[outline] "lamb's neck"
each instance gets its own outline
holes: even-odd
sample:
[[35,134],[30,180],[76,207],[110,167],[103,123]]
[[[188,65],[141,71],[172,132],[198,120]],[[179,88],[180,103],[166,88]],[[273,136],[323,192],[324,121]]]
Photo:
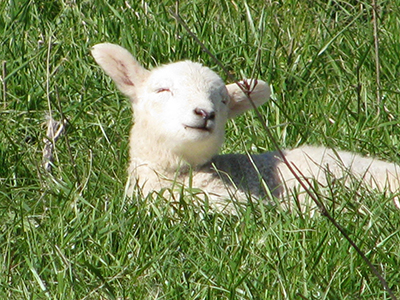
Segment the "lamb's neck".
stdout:
[[131,139],[130,152],[130,156],[131,164],[133,164],[134,168],[138,167],[139,168],[149,168],[158,173],[167,175],[168,174],[173,174],[178,171],[183,173],[188,171],[192,167],[180,157],[168,149],[159,144],[154,141],[151,141],[147,138],[142,141],[138,138],[139,139]]
[[[182,172],[186,172],[192,167],[180,158],[173,154],[166,151],[142,151],[139,149],[131,148],[131,162],[139,166],[145,166],[159,173],[176,173],[177,171]],[[154,159],[157,158],[157,160]]]

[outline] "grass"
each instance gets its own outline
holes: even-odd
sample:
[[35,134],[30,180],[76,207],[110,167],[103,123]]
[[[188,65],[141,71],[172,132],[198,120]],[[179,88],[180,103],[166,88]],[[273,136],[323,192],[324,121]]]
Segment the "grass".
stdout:
[[[175,19],[171,17],[170,10],[176,11],[175,1],[111,1],[18,0],[0,2],[0,60],[6,62],[3,66],[0,114],[0,299],[390,299],[379,280],[339,232],[322,215],[310,218],[266,207],[262,209],[249,207],[238,216],[219,215],[190,205],[191,199],[180,199],[178,203],[168,204],[162,198],[129,200],[124,197],[127,160],[127,140],[131,119],[129,103],[95,64],[89,53],[91,45],[106,41],[120,44],[129,49],[147,67],[182,59],[200,61],[227,77]],[[398,117],[400,98],[398,83],[400,66],[399,1],[378,1],[379,56],[380,78],[376,77],[372,6],[369,1],[200,1],[180,1],[179,13],[196,35],[235,77],[254,76],[270,82],[274,91],[272,101],[259,109],[266,120],[259,120],[251,112],[229,123],[223,152],[261,152],[274,149],[262,128],[263,121],[272,129],[273,136],[284,149],[304,144],[321,144],[398,162]],[[400,298],[400,215],[386,195],[338,185],[327,191],[326,200],[334,216],[382,275],[396,296]],[[57,143],[53,175],[44,173],[41,166],[45,118],[50,112],[55,119],[67,118],[67,132]],[[379,80],[381,99],[376,97]],[[357,209],[360,201],[365,209]]]

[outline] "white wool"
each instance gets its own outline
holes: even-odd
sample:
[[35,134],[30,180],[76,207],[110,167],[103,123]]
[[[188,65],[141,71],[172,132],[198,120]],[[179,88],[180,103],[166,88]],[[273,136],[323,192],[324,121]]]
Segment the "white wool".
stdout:
[[[138,187],[146,195],[154,191],[183,186],[203,190],[213,206],[223,209],[233,210],[230,204],[233,198],[245,204],[250,198],[270,199],[271,195],[281,200],[285,207],[291,207],[290,196],[294,189],[300,192],[299,200],[303,201],[305,197],[298,181],[277,152],[249,156],[239,154],[217,155],[224,140],[224,129],[227,119],[240,114],[252,108],[248,98],[237,84],[225,85],[220,77],[208,68],[190,61],[183,61],[162,66],[149,71],[142,67],[127,50],[117,45],[106,43],[95,45],[92,50],[92,54],[96,61],[114,81],[119,89],[131,100],[135,120],[130,135],[130,165],[128,169],[130,180],[130,194]],[[327,184],[327,178],[357,177],[372,188],[397,193],[399,186],[399,166],[371,158],[366,158],[348,152],[336,151],[322,147],[305,147],[284,151],[285,158],[300,172],[300,177],[316,180],[322,185]],[[270,92],[268,84],[260,80],[250,81],[251,99],[257,107],[269,99]]]

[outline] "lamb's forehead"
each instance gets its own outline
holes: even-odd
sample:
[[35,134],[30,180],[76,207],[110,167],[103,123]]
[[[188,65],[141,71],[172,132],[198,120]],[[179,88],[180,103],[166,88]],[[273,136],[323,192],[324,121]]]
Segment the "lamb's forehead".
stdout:
[[193,86],[207,90],[214,90],[225,89],[225,85],[222,79],[215,72],[199,63],[197,63],[190,61],[181,61],[161,66],[152,70],[148,79],[151,83],[155,84],[159,83],[164,84],[169,84],[176,87],[182,86],[183,87]]

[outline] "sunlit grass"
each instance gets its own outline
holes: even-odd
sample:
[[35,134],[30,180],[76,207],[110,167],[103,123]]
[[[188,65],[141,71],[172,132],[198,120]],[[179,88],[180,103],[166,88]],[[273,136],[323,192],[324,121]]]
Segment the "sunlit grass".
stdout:
[[[6,62],[1,72],[0,139],[0,299],[388,299],[388,295],[366,264],[336,229],[318,213],[312,218],[267,207],[259,210],[255,204],[237,216],[219,215],[191,205],[191,199],[181,199],[172,205],[154,194],[154,199],[127,199],[124,195],[128,157],[127,138],[132,119],[129,103],[97,66],[89,54],[91,45],[106,41],[120,44],[128,48],[146,68],[181,59],[199,61],[209,66],[224,78],[228,77],[172,16],[170,11],[178,12],[194,33],[236,78],[255,76],[271,83],[274,92],[271,101],[259,109],[265,120],[258,120],[252,111],[229,123],[223,152],[262,152],[274,149],[262,126],[263,121],[270,127],[274,137],[284,149],[304,144],[325,145],[398,162],[399,62],[400,37],[398,33],[399,2],[379,1],[379,51],[382,99],[376,99],[377,81],[371,4],[366,1],[180,1],[178,9],[174,1],[45,1],[0,1],[0,60]],[[400,215],[389,198],[384,195],[338,185],[326,188],[326,201],[335,217],[378,269],[396,294],[400,298]],[[55,120],[68,119],[66,133],[57,143],[53,174],[46,174],[41,167],[45,121],[50,109]]]

